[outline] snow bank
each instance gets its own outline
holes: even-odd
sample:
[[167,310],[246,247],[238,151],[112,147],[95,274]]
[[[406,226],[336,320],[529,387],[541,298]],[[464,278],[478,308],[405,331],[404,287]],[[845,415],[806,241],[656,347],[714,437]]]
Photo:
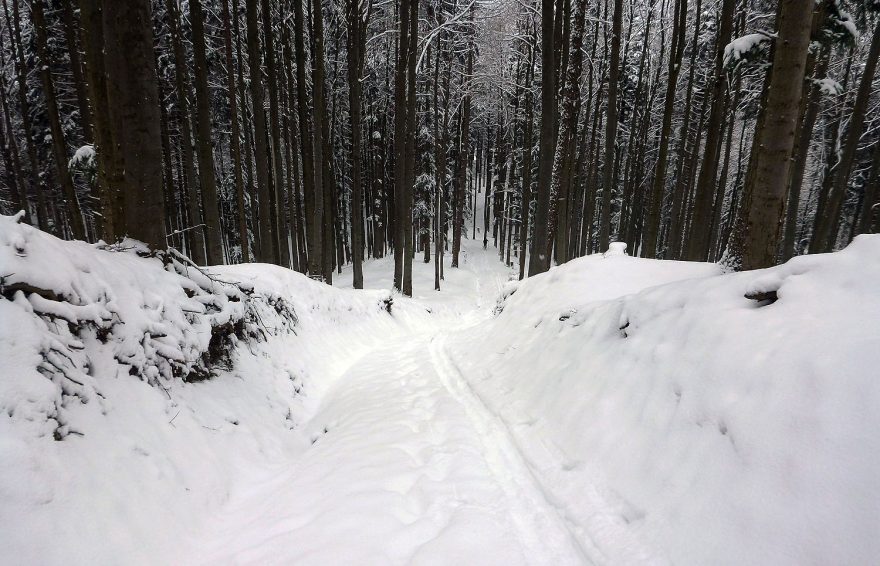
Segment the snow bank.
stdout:
[[870,564],[880,553],[880,337],[880,236],[860,236],[845,250],[834,254],[800,257],[773,269],[724,275],[711,265],[654,261],[617,256],[584,258],[507,288],[493,319],[448,340],[450,353],[483,402],[502,417],[547,494],[578,536],[599,548],[609,564],[649,562],[687,564]]
[[264,265],[232,266],[201,271],[172,256],[155,257],[135,241],[115,248],[63,241],[18,222],[21,217],[0,217],[0,480],[0,545],[6,558],[22,564],[147,564],[172,563],[216,510],[253,477],[290,464],[311,442],[297,427],[313,409],[320,392],[343,370],[342,363],[385,336],[402,331],[407,316],[416,316],[407,305],[393,307],[388,292],[353,293],[332,289],[286,269]]

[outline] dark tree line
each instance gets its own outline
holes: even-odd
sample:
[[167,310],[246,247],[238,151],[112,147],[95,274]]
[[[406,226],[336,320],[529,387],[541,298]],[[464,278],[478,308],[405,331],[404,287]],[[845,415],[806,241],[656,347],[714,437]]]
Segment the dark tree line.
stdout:
[[878,231],[880,212],[880,99],[876,69],[880,50],[880,20],[877,0],[603,0],[589,3],[576,0],[324,0],[4,0],[0,23],[0,146],[2,150],[0,204],[6,213],[24,209],[30,222],[61,237],[114,243],[129,235],[156,249],[174,247],[201,264],[258,261],[283,265],[328,282],[350,263],[355,287],[362,287],[364,258],[394,255],[394,287],[412,294],[412,261],[434,262],[436,289],[442,284],[446,255],[459,266],[462,238],[480,239],[524,277],[624,240],[630,252],[644,257],[725,262],[733,267],[761,268],[803,253],[836,250],[861,233]]

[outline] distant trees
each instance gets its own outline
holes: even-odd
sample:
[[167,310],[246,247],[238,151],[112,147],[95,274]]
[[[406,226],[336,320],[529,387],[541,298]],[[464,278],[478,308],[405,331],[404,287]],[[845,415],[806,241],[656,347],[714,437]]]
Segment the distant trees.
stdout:
[[[827,252],[832,250],[836,244],[842,206],[864,127],[872,91],[875,73],[880,55],[880,18],[878,18],[870,42],[870,46],[852,108],[850,123],[833,171],[828,173],[831,177],[830,190],[822,206],[817,211],[816,223],[810,249],[815,252]],[[873,200],[866,186],[864,203]],[[876,192],[876,185],[869,189]]]
[[62,237],[113,242],[130,235],[158,248],[173,246],[202,264],[259,260],[290,267],[328,283],[349,264],[354,287],[362,287],[364,260],[394,253],[394,287],[412,294],[413,257],[434,263],[434,288],[441,288],[446,270],[463,262],[463,240],[475,238],[496,247],[499,259],[533,275],[622,239],[641,257],[718,261],[749,267],[767,266],[797,254],[838,249],[857,234],[878,229],[880,31],[875,5],[842,0],[805,4],[800,0],[604,0],[593,3],[553,0],[483,2],[475,0],[399,0],[383,3],[346,0],[175,0],[118,2],[85,0],[3,0],[0,26],[0,206],[5,213],[24,207],[31,222]]

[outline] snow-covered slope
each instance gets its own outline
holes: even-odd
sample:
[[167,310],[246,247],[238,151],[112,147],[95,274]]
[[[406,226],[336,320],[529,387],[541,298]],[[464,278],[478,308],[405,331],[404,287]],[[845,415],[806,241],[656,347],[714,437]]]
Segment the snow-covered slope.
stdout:
[[[289,465],[311,443],[297,428],[313,409],[320,396],[358,352],[407,329],[400,320],[419,316],[418,310],[403,304],[391,316],[388,292],[341,292],[283,268],[265,265],[231,266],[203,272],[170,258],[140,257],[135,243],[112,251],[80,242],[64,242],[8,217],[0,217],[0,536],[0,564],[168,564],[177,560],[194,535],[228,499],[232,490],[274,467]],[[228,323],[238,326],[229,337],[230,355],[208,356],[214,331]]]
[[447,350],[488,411],[499,414],[545,492],[583,544],[595,546],[605,564],[667,561],[677,564],[873,564],[880,552],[880,236],[861,236],[843,252],[797,258],[778,268],[718,276],[715,266],[596,256],[580,259],[508,288],[492,319],[448,338]]

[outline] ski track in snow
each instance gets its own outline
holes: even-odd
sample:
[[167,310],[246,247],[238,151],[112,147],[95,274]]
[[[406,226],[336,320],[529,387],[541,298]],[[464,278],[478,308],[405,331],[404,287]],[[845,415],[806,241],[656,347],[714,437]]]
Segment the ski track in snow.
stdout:
[[474,429],[478,431],[484,448],[484,458],[504,490],[521,539],[535,555],[552,564],[569,564],[590,563],[585,550],[571,533],[556,509],[547,500],[539,484],[532,475],[527,464],[511,439],[504,423],[487,409],[480,399],[472,390],[444,349],[445,336],[439,333],[430,343],[430,351],[433,363],[445,387],[465,409]]

